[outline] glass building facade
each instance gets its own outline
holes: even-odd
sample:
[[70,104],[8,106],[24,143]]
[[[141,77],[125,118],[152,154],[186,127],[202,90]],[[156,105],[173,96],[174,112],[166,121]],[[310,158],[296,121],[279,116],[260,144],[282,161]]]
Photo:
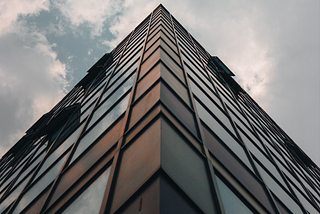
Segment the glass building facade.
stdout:
[[89,69],[87,75],[49,112],[41,117],[11,149],[0,159],[0,213],[210,213],[277,213],[312,214],[320,212],[320,170],[290,138],[246,92],[233,79],[234,74],[218,57],[210,55],[163,6],[159,6],[147,17],[115,48]]

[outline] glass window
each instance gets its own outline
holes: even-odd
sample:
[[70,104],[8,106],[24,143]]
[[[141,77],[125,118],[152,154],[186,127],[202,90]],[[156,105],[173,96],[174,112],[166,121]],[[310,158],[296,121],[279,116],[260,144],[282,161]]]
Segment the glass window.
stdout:
[[165,24],[163,24],[163,23],[159,21],[155,26],[152,26],[152,29],[151,29],[149,34],[150,38],[157,32],[158,27],[164,30],[165,30],[165,32],[173,38],[174,38],[174,36],[171,29]]
[[80,196],[67,207],[68,208],[61,213],[66,214],[75,214],[73,213],[82,214],[89,214],[99,213],[102,201],[103,198],[110,173],[110,168],[112,167],[110,167],[101,175],[83,192],[82,192]]
[[[249,161],[244,151],[243,147],[238,144],[230,135],[230,141],[229,141],[225,143],[221,143],[220,139],[219,139],[212,133],[212,129],[211,131],[204,126],[203,125],[203,129],[205,136],[207,145],[206,145],[211,153],[215,155],[219,160],[223,162],[223,159],[229,156],[233,158],[234,159],[232,156],[232,152],[242,161],[252,172],[253,170]],[[233,151],[228,150],[224,147],[228,147]]]
[[27,174],[29,177],[28,172],[29,174],[32,170],[36,169],[35,168],[40,162],[43,158],[45,153],[42,153],[42,154],[38,156],[36,160],[34,160],[32,164],[26,169],[24,169],[23,173],[19,176],[18,180],[17,180],[15,185],[17,185],[22,179],[26,177]]
[[104,116],[102,120],[101,120],[89,131],[86,134],[81,140],[78,145],[74,154],[72,158],[72,162],[87,148],[93,143],[95,139],[99,137],[119,116],[126,111],[128,103],[130,97],[130,93],[128,93],[108,114]]
[[[135,73],[137,66],[139,62],[138,59],[134,64],[128,71],[123,74],[122,75],[119,79],[117,79],[115,83],[110,83],[108,86],[107,91],[105,91],[101,98],[100,103],[103,102],[103,101],[106,97],[110,95],[110,93],[114,91],[114,89],[118,87],[123,81],[127,81],[126,85],[127,84],[130,85],[130,83],[132,87],[135,75],[132,73]],[[118,74],[121,72],[118,72],[114,78],[118,78]],[[124,80],[131,75],[132,75],[129,80]],[[112,84],[114,85],[111,85]]]
[[170,175],[190,198],[206,213],[215,213],[215,209],[213,201],[213,197],[211,193],[211,186],[207,169],[207,164],[205,160],[198,151],[193,148],[169,123],[163,120],[161,127],[161,164],[166,172]]
[[189,49],[187,49],[180,43],[178,44],[182,45],[179,47],[181,47],[181,51],[188,56],[188,57],[192,62],[198,66],[198,67],[203,68],[203,65],[201,61],[199,60],[197,52],[194,52]]
[[35,180],[56,160],[69,148],[70,148],[77,139],[84,125],[84,123],[78,127],[62,144],[46,159],[40,170],[37,174],[37,176],[33,179]]
[[216,175],[216,179],[218,186],[219,190],[222,201],[225,211],[226,214],[234,214],[238,213],[241,214],[249,214],[253,213],[235,194],[231,191],[227,185],[225,185]]
[[[185,69],[189,76],[191,76],[192,79],[203,88],[204,88],[205,91],[211,91],[207,93],[212,93],[216,94],[213,87],[212,86],[211,82],[206,78],[202,75],[198,76],[199,75],[199,71],[197,74],[196,71],[192,71],[188,64],[185,63]],[[201,71],[200,74],[202,74]]]
[[[215,132],[222,141],[228,145],[232,149],[235,141],[231,135],[227,131],[206,109],[196,100],[195,99],[195,104],[198,111],[199,117],[212,129],[210,130],[215,130]],[[233,134],[235,132],[232,130],[228,130],[231,131],[232,131]],[[230,123],[229,120],[228,123]]]
[[[195,214],[204,213],[197,207],[199,206],[195,206],[193,201],[192,201],[187,197],[185,195],[180,189],[176,187],[176,184],[168,179],[164,178],[164,176],[160,176],[160,188],[158,187],[161,194],[159,194],[160,196],[160,209],[162,213],[168,213],[173,214],[177,213],[184,214]],[[147,213],[155,213],[156,210],[152,211],[146,212]],[[149,197],[151,201],[155,201],[153,197]],[[154,182],[154,187],[155,185],[158,182]],[[152,195],[155,191],[153,190]],[[151,206],[146,207],[146,208],[150,207],[151,209]],[[142,196],[137,196],[139,197],[138,199]],[[159,203],[157,200],[156,203]]]
[[16,199],[21,192],[25,186],[28,180],[28,179],[25,180],[19,185],[5,200],[0,203],[0,213],[1,213]]
[[302,195],[300,191],[293,185],[292,186],[294,191],[301,203],[304,207],[309,213],[320,213],[320,210],[317,210],[306,198],[306,196]]
[[[216,116],[229,130],[230,131],[236,136],[236,135],[228,117],[225,114],[220,105],[218,108],[217,103],[211,102],[213,101],[209,99],[208,96],[205,95],[203,91],[202,91],[190,81],[190,83],[197,98],[203,102],[206,107],[210,110],[210,112]],[[218,99],[217,101],[219,101]]]
[[269,188],[281,201],[286,207],[294,213],[297,214],[302,214],[302,212],[298,204],[289,196],[287,192],[285,192],[283,188],[279,186],[279,184],[275,182],[273,178],[271,178],[269,174],[256,162],[256,165],[258,169],[266,184]]
[[62,166],[65,161],[66,157],[66,155],[58,161],[54,167],[53,167],[39,180],[26,192],[19,202],[13,213],[19,213],[34,199],[55,179],[59,172]]
[[119,77],[120,76],[124,73],[128,71],[130,72],[125,75],[127,75],[131,74],[131,70],[132,72],[136,67],[137,69],[138,61],[139,63],[140,54],[136,54],[138,55],[134,55],[131,59],[126,62],[125,61],[125,65],[120,65],[120,67],[118,66],[116,70],[115,70],[111,79],[109,83],[108,82],[108,86],[109,88],[112,83],[113,85],[113,82],[117,81]]
[[146,49],[147,51],[149,47],[154,44],[155,41],[160,37],[177,53],[178,53],[177,48],[174,41],[172,41],[163,30],[159,29],[156,35],[147,43]]
[[[211,99],[215,102],[214,103],[220,107],[220,109],[223,109],[220,99],[218,98],[216,94],[211,91],[206,85],[201,82],[195,82],[193,79],[189,78],[190,81],[189,81],[192,92],[196,94],[199,97],[203,97],[203,96],[207,97],[206,99],[210,98]],[[199,84],[200,86],[197,85]],[[212,102],[211,100],[210,102]]]
[[181,55],[184,62],[189,65],[190,68],[191,66],[191,70],[192,70],[197,73],[198,72],[203,73],[201,74],[207,78],[207,76],[204,70],[193,62],[191,62],[191,61],[188,57],[187,58],[183,52],[180,53],[182,53]]
[[[108,111],[111,106],[115,104],[126,92],[127,94],[128,89],[130,90],[131,86],[132,87],[135,76],[136,75],[132,75],[129,79],[118,88],[111,96],[107,98],[105,102],[100,105],[94,112],[87,129],[93,125],[102,115]],[[108,93],[107,91],[107,94],[110,94],[110,92]]]
[[18,174],[21,170],[23,168],[21,168],[17,170],[13,173],[11,175],[8,179],[7,177],[6,183],[5,181],[4,184],[2,186],[1,191],[3,187],[4,188],[6,189],[7,185],[15,179]]
[[169,88],[163,84],[161,84],[161,88],[160,95],[161,99],[163,102],[168,108],[181,122],[183,124],[197,137],[198,137],[198,130],[195,123],[195,117],[194,112],[190,110],[190,108],[186,106],[183,102],[179,100],[177,96],[173,94]]

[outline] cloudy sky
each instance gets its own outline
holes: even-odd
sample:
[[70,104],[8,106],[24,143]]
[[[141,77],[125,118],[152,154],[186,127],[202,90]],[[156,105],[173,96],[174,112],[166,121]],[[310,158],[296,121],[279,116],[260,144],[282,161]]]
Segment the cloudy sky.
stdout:
[[[319,60],[320,21],[319,12],[319,0],[271,0],[267,1],[247,0],[228,0],[224,1],[208,0],[163,0],[162,3],[173,15],[207,50],[212,55],[217,55],[236,75],[237,80],[260,105],[315,162],[320,166],[319,111],[319,73],[320,69]],[[48,111],[85,75],[87,70],[105,53],[111,50],[161,2],[157,1],[145,0],[136,1],[132,0],[111,1],[105,0],[0,0],[0,157],[8,150],[40,116]]]

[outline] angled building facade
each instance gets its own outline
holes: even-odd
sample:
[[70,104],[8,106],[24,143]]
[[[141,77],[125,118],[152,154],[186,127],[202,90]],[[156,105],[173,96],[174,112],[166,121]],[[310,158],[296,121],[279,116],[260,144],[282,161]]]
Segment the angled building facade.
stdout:
[[147,17],[110,53],[106,54],[88,70],[88,74],[49,112],[41,117],[11,149],[0,159],[0,213],[210,213],[292,213],[311,214],[320,212],[320,170],[286,134],[233,79],[234,73],[217,57],[211,56],[163,6],[159,6]]

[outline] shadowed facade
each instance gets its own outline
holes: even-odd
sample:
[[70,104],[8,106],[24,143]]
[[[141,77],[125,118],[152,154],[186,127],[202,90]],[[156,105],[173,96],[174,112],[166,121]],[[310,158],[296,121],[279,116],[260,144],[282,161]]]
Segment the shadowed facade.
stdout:
[[210,55],[163,6],[159,6],[147,17],[111,52],[105,55],[89,69],[87,75],[49,112],[41,117],[26,133],[0,160],[0,213],[211,213],[320,213],[320,170],[284,132],[233,79],[234,74],[218,57]]

